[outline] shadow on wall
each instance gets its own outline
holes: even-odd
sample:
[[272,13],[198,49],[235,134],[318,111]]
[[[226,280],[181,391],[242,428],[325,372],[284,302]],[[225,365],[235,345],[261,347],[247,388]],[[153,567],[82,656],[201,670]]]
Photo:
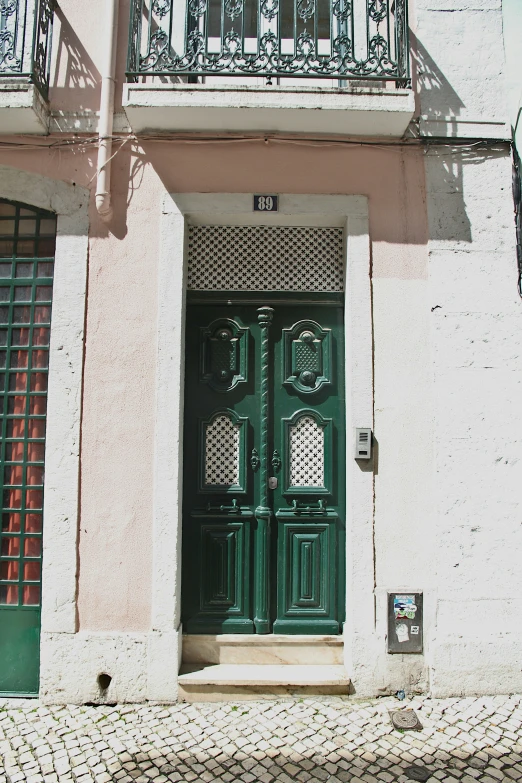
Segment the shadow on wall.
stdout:
[[[84,111],[97,111],[99,107],[99,100],[101,76],[80,40],[59,6],[54,11],[59,22],[59,33],[55,44],[56,50],[56,62],[54,70],[54,81],[51,86],[53,103],[67,110]],[[69,106],[65,106],[62,96],[66,97]]]
[[410,30],[413,71],[412,79],[417,98],[417,112],[425,121],[440,124],[441,130],[440,135],[455,136],[457,132],[457,121],[465,105],[460,98],[444,74],[439,68],[420,40]]
[[124,239],[128,232],[127,218],[129,206],[135,194],[141,186],[148,158],[136,142],[122,142],[118,141],[113,146],[114,157],[112,162],[111,189],[112,218],[109,222],[103,221],[98,214],[93,203],[91,211],[91,236],[107,237],[110,233],[120,240]]
[[447,199],[449,208],[447,213],[441,213],[430,217],[430,238],[439,240],[472,242],[471,227],[467,214],[464,196],[463,169],[465,165],[480,165],[485,157],[477,151],[471,151],[446,144],[436,146],[437,137],[457,136],[457,120],[465,105],[419,39],[410,30],[410,35],[413,66],[412,81],[416,94],[417,114],[422,124],[432,122],[441,128],[427,147],[426,154],[430,157],[426,165],[429,175],[427,185],[433,195],[438,192]]
[[[469,243],[473,241],[471,226],[467,210],[464,177],[466,170],[472,167],[479,167],[489,160],[506,156],[507,148],[505,143],[492,148],[461,146],[433,138],[432,142],[425,144],[425,163],[429,176],[427,184],[430,193],[429,236],[431,240]],[[180,154],[180,146],[176,145],[169,151],[166,145],[149,146],[145,150],[135,143],[120,144],[113,162],[112,197],[114,216],[109,224],[102,223],[92,226],[93,233],[103,235],[110,233],[121,239],[127,234],[127,215],[129,206],[140,187],[146,167],[151,164],[168,192],[176,189],[175,179],[172,174],[173,158]],[[291,166],[287,169],[288,181],[293,181]],[[208,186],[203,187],[198,180],[196,190],[206,191]],[[354,190],[348,187],[346,193],[358,192],[358,187]]]
[[[500,143],[491,147],[465,147],[448,144],[443,145],[434,143],[427,146],[426,155],[426,167],[429,178],[427,184],[431,200],[431,209],[428,216],[429,224],[429,236],[431,240],[439,241],[472,243],[474,239],[466,205],[466,186],[463,180],[467,179],[469,189],[470,169],[483,166],[486,162],[505,157],[510,154],[508,143]],[[484,189],[480,194],[474,186],[475,199],[488,199],[488,192]],[[474,225],[475,233],[479,226]],[[492,203],[491,210],[495,209]],[[485,171],[490,170],[486,166]],[[483,185],[487,185],[486,179]]]

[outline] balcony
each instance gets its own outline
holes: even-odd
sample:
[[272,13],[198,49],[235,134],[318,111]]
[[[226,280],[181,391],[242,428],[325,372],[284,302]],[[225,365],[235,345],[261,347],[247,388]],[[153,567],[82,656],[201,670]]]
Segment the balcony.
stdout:
[[132,0],[127,77],[123,103],[133,131],[140,133],[159,131],[264,132],[402,136],[413,116],[414,104],[410,84],[407,0]]
[[44,134],[48,132],[48,98],[51,40],[55,0],[0,0],[0,134]]

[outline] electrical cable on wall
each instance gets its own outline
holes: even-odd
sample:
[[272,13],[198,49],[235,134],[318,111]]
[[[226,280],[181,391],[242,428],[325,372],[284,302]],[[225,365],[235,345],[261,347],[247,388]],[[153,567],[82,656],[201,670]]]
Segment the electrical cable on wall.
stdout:
[[[139,135],[129,134],[115,134],[110,137],[112,142],[122,144],[131,141],[136,144],[173,142],[189,144],[227,144],[243,142],[255,142],[289,144],[300,146],[335,147],[350,147],[389,148],[419,147],[427,151],[431,147],[447,147],[462,150],[476,150],[481,148],[491,150],[503,147],[512,143],[503,139],[452,139],[433,137],[417,137],[405,138],[395,141],[347,139],[309,138],[295,136],[271,135],[204,136],[181,134],[155,134]],[[49,150],[97,146],[99,142],[98,136],[85,136],[76,135],[66,138],[60,138],[52,141],[30,142],[0,140],[0,149],[19,150]]]

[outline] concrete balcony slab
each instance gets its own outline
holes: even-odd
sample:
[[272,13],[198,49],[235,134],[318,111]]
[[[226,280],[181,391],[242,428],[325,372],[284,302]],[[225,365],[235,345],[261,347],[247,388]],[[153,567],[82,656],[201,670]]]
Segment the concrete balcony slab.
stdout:
[[24,135],[28,134],[37,135],[47,135],[49,128],[49,110],[48,105],[34,84],[10,79],[0,80],[0,135]]
[[166,84],[132,84],[125,85],[123,105],[133,131],[138,134],[161,132],[208,132],[216,133],[237,132],[254,133],[258,132],[301,134],[400,137],[404,134],[414,114],[414,95],[411,89],[387,89],[375,86],[340,88],[314,86],[292,87],[271,86]]

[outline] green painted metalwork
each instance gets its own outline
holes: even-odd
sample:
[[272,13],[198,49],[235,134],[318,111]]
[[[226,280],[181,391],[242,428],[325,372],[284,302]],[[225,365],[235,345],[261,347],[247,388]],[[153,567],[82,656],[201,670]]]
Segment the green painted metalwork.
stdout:
[[409,52],[407,0],[367,0],[362,8],[352,0],[245,0],[241,2],[234,0],[188,0],[181,6],[172,0],[131,0],[127,77],[133,82],[144,76],[185,74],[192,78],[221,74],[228,76],[262,76],[268,78],[302,77],[368,80],[393,80],[400,86],[409,85]]
[[[183,627],[190,633],[240,632],[245,633],[339,633],[344,616],[345,523],[344,452],[343,312],[340,301],[330,298],[324,304],[302,304],[307,295],[270,296],[270,305],[248,304],[249,297],[227,294],[227,304],[218,304],[210,296],[206,304],[189,304],[187,321],[184,500],[183,527]],[[196,478],[208,458],[209,445],[193,434],[198,421],[207,423],[223,412],[242,425],[246,438],[240,459],[245,458],[246,480],[241,493],[236,486],[198,488]],[[233,320],[244,332],[248,369],[244,382],[223,391],[208,384],[195,363],[209,325]],[[325,383],[303,384],[288,382],[288,352],[292,359],[292,341],[308,330],[320,341],[323,353],[316,378],[325,377]],[[229,439],[217,459],[231,460]],[[198,292],[197,301],[206,301]],[[209,449],[214,454],[214,440]]]
[[38,693],[43,513],[43,486],[48,364],[56,219],[53,214],[0,200],[0,394],[2,506],[0,537],[0,693]]
[[48,97],[51,56],[52,27],[56,4],[55,0],[1,0],[0,5],[0,77],[13,77],[25,79],[34,83],[44,98]]
[[517,241],[516,246],[518,270],[518,293],[522,299],[522,161],[515,145],[513,151],[513,194],[515,213],[516,237]]

